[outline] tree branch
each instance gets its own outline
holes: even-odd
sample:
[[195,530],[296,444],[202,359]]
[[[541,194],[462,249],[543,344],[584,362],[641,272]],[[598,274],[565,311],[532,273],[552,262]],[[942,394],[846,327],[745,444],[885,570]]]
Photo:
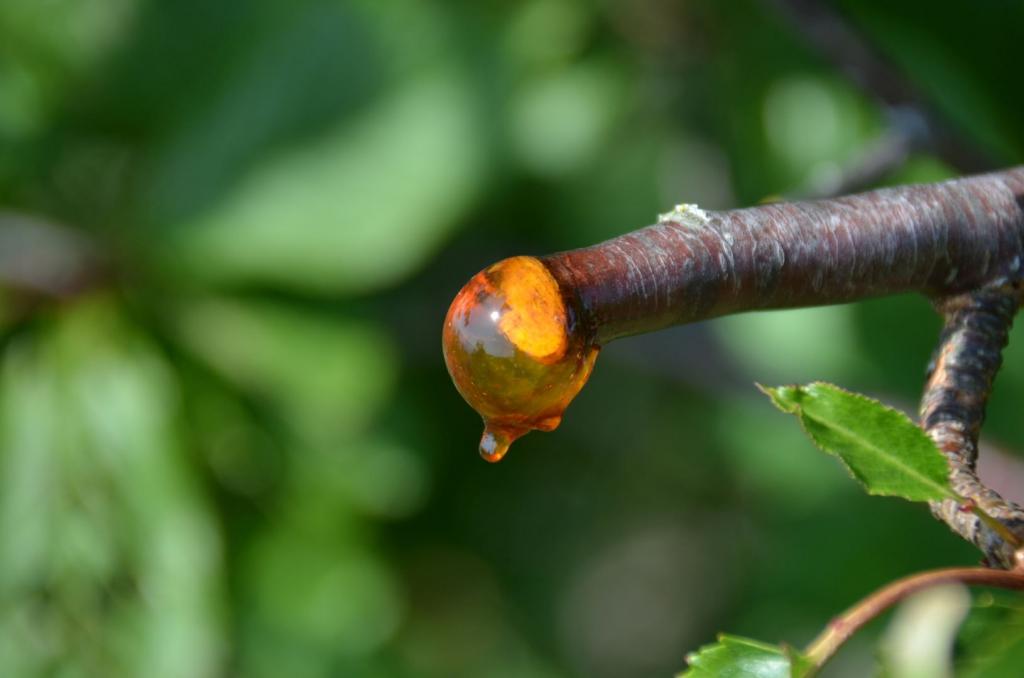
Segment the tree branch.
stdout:
[[[929,368],[929,376],[921,403],[921,424],[949,461],[952,488],[1019,538],[1024,536],[1024,511],[982,484],[976,473],[978,439],[993,381],[1001,363],[1001,352],[1007,342],[1009,330],[1022,298],[1022,289],[1019,279],[940,300],[936,305],[945,318],[945,324],[935,356]],[[959,534],[982,550],[990,562],[1005,568],[1015,568],[1017,549],[996,526],[986,523],[975,513],[966,512],[954,501],[932,502],[932,512]]]
[[1024,511],[981,484],[975,472],[977,442],[986,404],[1013,318],[1021,302],[1024,248],[1024,167],[934,184],[890,188],[831,200],[776,204],[731,211],[709,213],[683,204],[651,226],[586,249],[559,253],[542,259],[570,305],[572,316],[591,344],[601,345],[615,338],[741,311],[833,304],[899,292],[918,291],[932,298],[946,322],[921,405],[922,426],[949,459],[952,489],[970,502],[967,509],[953,500],[932,505],[933,514],[983,551],[991,564],[1010,569],[1018,565],[1018,545],[1024,541]]
[[993,281],[1019,279],[1024,250],[1024,166],[999,172],[933,184],[902,186],[829,200],[773,204],[719,213],[684,207],[664,216],[659,223],[592,247],[549,256],[542,260],[576,307],[577,316],[598,345],[615,338],[742,311],[833,304],[900,292],[920,291],[936,299],[975,289]]

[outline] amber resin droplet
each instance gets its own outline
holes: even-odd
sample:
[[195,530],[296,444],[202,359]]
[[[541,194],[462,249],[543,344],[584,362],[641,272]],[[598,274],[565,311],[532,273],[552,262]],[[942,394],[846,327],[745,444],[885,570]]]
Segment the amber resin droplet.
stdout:
[[457,295],[448,312],[443,331],[443,349],[447,367],[458,390],[469,404],[483,417],[485,428],[480,444],[481,455],[489,461],[500,461],[514,440],[531,430],[551,431],[559,425],[563,412],[585,383],[591,372],[598,349],[577,330],[571,313],[554,278],[542,262],[535,258],[520,256],[498,262],[474,276]]

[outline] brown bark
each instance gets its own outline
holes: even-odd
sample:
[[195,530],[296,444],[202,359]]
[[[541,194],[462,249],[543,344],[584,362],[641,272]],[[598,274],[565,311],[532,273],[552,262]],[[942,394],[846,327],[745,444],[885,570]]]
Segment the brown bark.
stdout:
[[973,289],[995,280],[1019,278],[1024,243],[1024,166],[1013,169],[934,184],[904,186],[822,201],[773,204],[737,210],[707,213],[706,221],[693,211],[588,248],[551,255],[543,261],[575,301],[580,319],[596,342],[740,311],[833,304],[904,291],[919,291],[936,298]]
[[984,521],[957,501],[932,504],[933,514],[982,550],[992,565],[1011,569],[1023,562],[1016,546],[1024,541],[1024,511],[986,487],[975,475],[978,436],[1009,328],[1022,300],[1024,241],[1024,166],[999,172],[933,184],[890,188],[831,200],[774,204],[739,210],[706,213],[692,206],[681,206],[654,225],[585,249],[556,254],[543,259],[573,307],[574,316],[593,343],[602,344],[615,338],[741,311],[831,304],[914,290],[931,297],[946,322],[922,401],[921,425],[948,458],[953,491],[996,521]]
[[[929,368],[929,377],[921,403],[921,424],[949,461],[951,485],[954,491],[997,520],[1020,539],[1024,534],[1024,510],[1005,500],[982,483],[976,475],[977,447],[987,401],[996,374],[1001,364],[1001,351],[1006,344],[1011,323],[1021,301],[1022,288],[1018,281],[990,286],[940,301],[938,307],[945,317],[945,325],[935,357]],[[1005,568],[1017,567],[1015,547],[972,512],[967,512],[955,501],[932,502],[932,513],[983,552],[990,563]]]

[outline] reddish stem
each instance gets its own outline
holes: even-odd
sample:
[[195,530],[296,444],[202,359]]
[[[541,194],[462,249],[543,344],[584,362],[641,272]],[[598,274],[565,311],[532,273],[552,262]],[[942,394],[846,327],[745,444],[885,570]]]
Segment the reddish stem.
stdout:
[[814,665],[820,668],[835,654],[839,647],[862,627],[886,610],[914,593],[926,588],[947,583],[957,583],[1020,590],[1024,589],[1024,574],[1016,572],[983,568],[948,568],[921,573],[900,579],[875,592],[852,607],[831,622],[822,633],[808,645],[805,654]]

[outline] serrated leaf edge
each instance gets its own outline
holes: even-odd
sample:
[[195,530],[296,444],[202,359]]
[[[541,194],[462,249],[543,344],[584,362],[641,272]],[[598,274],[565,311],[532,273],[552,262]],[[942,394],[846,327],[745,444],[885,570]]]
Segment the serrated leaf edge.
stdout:
[[[802,430],[815,447],[825,453],[838,459],[851,478],[857,481],[870,496],[893,496],[912,501],[920,501],[915,499],[910,499],[901,495],[875,491],[856,472],[839,453],[824,448],[807,428],[804,417],[821,422],[807,414],[799,403],[781,401],[779,391],[785,388],[801,390],[806,393],[813,388],[831,389],[870,405],[878,406],[895,414],[921,433],[938,454],[942,454],[927,435],[905,413],[878,400],[824,381],[816,381],[803,385],[789,385],[778,387],[766,387],[760,384],[755,385],[766,394],[775,406],[784,413],[795,415]],[[938,486],[942,491],[941,495],[933,498],[937,500],[950,499],[960,502],[964,500],[948,486]],[[911,467],[900,464],[914,476],[919,478],[924,477],[926,485],[934,486],[936,482],[920,473]],[[854,439],[859,439],[843,427],[828,424],[829,426],[850,434]],[[871,445],[876,451],[878,446]]]

